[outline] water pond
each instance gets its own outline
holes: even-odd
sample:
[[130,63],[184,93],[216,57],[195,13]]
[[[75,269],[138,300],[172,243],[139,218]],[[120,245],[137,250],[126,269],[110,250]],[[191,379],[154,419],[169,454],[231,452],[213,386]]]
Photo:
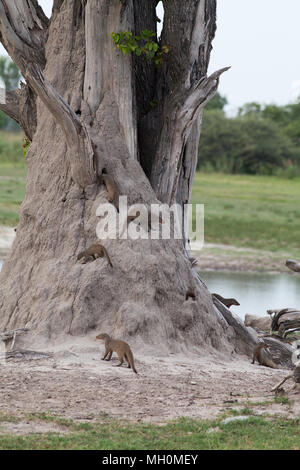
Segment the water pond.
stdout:
[[247,312],[254,315],[262,316],[266,315],[266,309],[292,308],[296,308],[300,309],[300,274],[278,273],[229,272],[211,271],[205,271],[199,273],[201,277],[211,292],[221,294],[224,298],[232,297],[236,298],[240,303],[239,307],[232,306],[231,310],[243,318]]

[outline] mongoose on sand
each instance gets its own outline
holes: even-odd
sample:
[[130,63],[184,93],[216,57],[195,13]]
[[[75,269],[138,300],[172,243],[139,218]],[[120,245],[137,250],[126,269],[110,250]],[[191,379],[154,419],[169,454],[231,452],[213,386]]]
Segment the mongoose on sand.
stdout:
[[232,298],[227,298],[229,299],[224,298],[220,295],[215,293],[211,294],[214,296],[228,308],[229,308],[233,305],[235,305],[239,306],[240,304],[236,299]]
[[276,369],[279,368],[277,364],[270,358],[269,358],[265,352],[265,350],[268,350],[268,346],[264,343],[259,343],[254,347],[252,364],[254,364],[256,359],[259,364]]
[[195,291],[193,288],[189,288],[186,293],[185,300],[188,300],[190,296],[194,301],[196,300],[196,296]]
[[[132,352],[129,345],[125,342],[121,340],[116,339],[112,339],[109,335],[105,333],[100,333],[96,338],[96,339],[105,341],[105,352],[104,356],[101,360],[110,360],[114,351],[117,353],[120,363],[118,366],[122,366],[125,357],[128,364],[128,368],[132,368],[133,371],[137,374],[134,364],[134,360]],[[106,359],[107,355],[109,357]]]
[[110,175],[106,174],[102,174],[99,178],[100,183],[105,185],[108,193],[108,198],[109,202],[113,204],[116,208],[119,213],[119,193],[118,189],[114,180]]
[[78,254],[77,259],[77,261],[81,259],[83,264],[87,263],[89,257],[93,257],[94,260],[98,258],[100,258],[104,257],[107,259],[108,263],[111,267],[113,267],[106,249],[105,248],[105,247],[100,244],[94,244],[84,251]]

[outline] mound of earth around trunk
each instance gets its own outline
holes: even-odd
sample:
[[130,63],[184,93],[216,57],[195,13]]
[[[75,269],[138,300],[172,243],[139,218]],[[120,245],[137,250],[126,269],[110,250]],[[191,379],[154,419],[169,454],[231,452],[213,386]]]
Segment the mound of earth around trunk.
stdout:
[[[291,401],[287,406],[274,402],[274,394],[270,391],[280,379],[286,376],[287,370],[275,370],[265,367],[251,364],[249,359],[242,357],[225,361],[221,354],[215,353],[204,357],[196,354],[163,354],[159,351],[150,353],[142,348],[133,348],[138,376],[126,367],[115,367],[118,363],[117,357],[113,356],[111,362],[101,361],[104,346],[91,340],[89,346],[86,342],[70,345],[65,349],[53,349],[54,356],[49,359],[29,361],[12,360],[1,366],[0,377],[0,412],[19,417],[27,413],[38,413],[47,411],[47,414],[78,420],[100,420],[106,417],[160,423],[183,416],[195,418],[212,419],[227,410],[232,409],[239,410],[255,404],[255,414],[278,414],[290,417],[299,416],[300,410],[299,394],[290,395]],[[286,390],[290,390],[292,383],[286,383]]]

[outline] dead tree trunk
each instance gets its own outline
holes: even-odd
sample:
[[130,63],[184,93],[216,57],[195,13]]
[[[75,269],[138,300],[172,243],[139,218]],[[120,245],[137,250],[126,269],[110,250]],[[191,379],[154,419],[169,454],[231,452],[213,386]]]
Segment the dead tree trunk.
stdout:
[[[164,0],[165,19],[161,42],[170,48],[168,59],[160,69],[151,62],[128,54],[124,57],[110,38],[111,32],[130,31],[137,33],[144,29],[156,31],[156,0],[55,0],[51,20],[46,18],[36,0],[0,0],[0,29],[2,42],[27,81],[20,90],[11,93],[3,109],[21,125],[32,143],[27,154],[28,175],[26,196],[21,208],[16,240],[1,273],[0,286],[0,331],[27,327],[40,338],[56,340],[59,335],[86,335],[96,329],[124,337],[132,336],[138,341],[180,349],[186,346],[196,350],[213,347],[225,351],[232,351],[227,336],[227,323],[215,312],[210,294],[194,275],[180,240],[103,240],[112,261],[113,270],[101,259],[82,265],[76,263],[76,254],[97,241],[96,227],[99,222],[96,212],[99,203],[107,203],[107,193],[97,180],[103,168],[114,178],[122,195],[128,195],[128,203],[170,203],[177,200],[181,205],[189,200],[196,163],[202,109],[216,91],[221,70],[207,77],[210,50],[215,31],[216,0]],[[196,290],[196,300],[185,301],[185,293],[190,286]]]

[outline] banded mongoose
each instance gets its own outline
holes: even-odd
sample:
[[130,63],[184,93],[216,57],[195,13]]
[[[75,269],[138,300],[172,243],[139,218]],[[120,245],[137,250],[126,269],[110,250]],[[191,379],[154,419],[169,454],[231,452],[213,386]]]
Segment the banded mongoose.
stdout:
[[100,244],[94,244],[87,249],[78,254],[77,259],[77,261],[81,260],[82,264],[88,263],[87,262],[89,258],[89,257],[93,257],[94,260],[98,258],[103,258],[104,256],[107,260],[108,264],[112,267],[113,267],[109,256],[105,247]]
[[211,294],[215,297],[228,308],[229,308],[233,305],[239,306],[240,304],[236,299],[232,298],[227,298],[229,299],[224,298],[220,295],[215,293]]
[[110,175],[103,173],[99,178],[100,183],[105,185],[108,193],[108,198],[109,202],[113,204],[116,208],[119,213],[119,195],[120,197],[119,191],[116,184],[114,180]]
[[186,293],[185,300],[188,300],[190,296],[194,301],[196,300],[196,296],[195,291],[193,288],[189,288]]
[[256,359],[260,365],[262,365],[276,369],[280,367],[269,357],[267,355],[265,351],[268,350],[268,346],[264,343],[259,343],[254,347],[252,364],[254,364]]
[[96,339],[105,341],[105,353],[102,359],[108,361],[111,359],[113,352],[116,352],[121,363],[117,366],[122,366],[125,357],[128,364],[128,368],[132,368],[132,369],[137,375],[137,372],[135,368],[133,355],[130,346],[125,342],[121,340],[117,339],[112,339],[109,335],[105,333],[100,333],[96,338]]

